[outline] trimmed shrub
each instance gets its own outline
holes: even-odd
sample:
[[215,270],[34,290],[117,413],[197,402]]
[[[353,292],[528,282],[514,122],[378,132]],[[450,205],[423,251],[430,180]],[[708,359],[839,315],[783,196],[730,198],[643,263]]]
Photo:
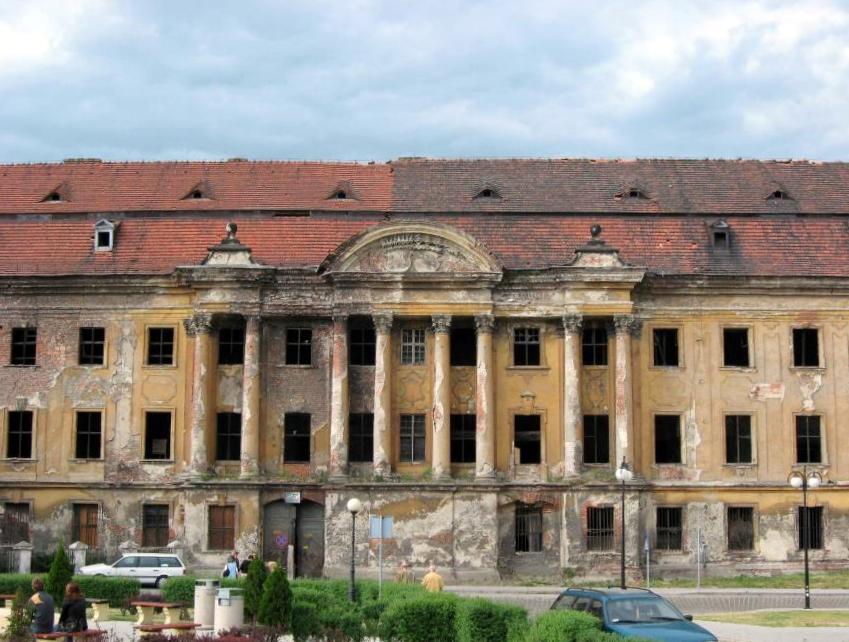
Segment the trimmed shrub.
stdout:
[[[139,596],[141,589],[139,581],[131,578],[84,576],[74,576],[73,581],[78,583],[84,596],[88,598],[109,600],[109,606],[117,608],[123,607],[130,600],[135,599]],[[62,604],[58,601],[57,605]]]
[[601,624],[598,619],[589,613],[566,610],[553,610],[540,615],[530,628],[526,637],[526,642],[577,642],[588,638],[579,636],[600,632]]
[[170,602],[180,602],[193,603],[194,599],[194,591],[196,578],[191,576],[174,576],[167,579],[163,584],[161,590],[161,594],[164,600]]
[[435,594],[417,598],[400,600],[390,604],[380,617],[378,628],[379,635],[384,642],[456,642],[455,627],[455,617],[458,600],[455,596],[446,594]]
[[495,603],[484,599],[469,599],[459,601],[456,612],[456,633],[458,642],[503,642],[508,639],[508,616],[515,617],[515,613],[511,613],[504,605]]
[[73,576],[74,569],[65,551],[63,542],[60,540],[57,546],[49,572],[45,580],[45,590],[52,595],[56,604],[62,604],[64,597],[66,584],[70,582]]
[[19,574],[0,574],[0,594],[15,594],[19,588],[23,588],[28,598],[32,593],[31,584],[34,577],[40,576],[40,574]]
[[268,626],[278,628],[286,632],[291,629],[292,619],[292,593],[285,572],[278,566],[271,574],[265,583],[257,617],[259,622]]
[[507,630],[506,642],[525,642],[528,631],[530,627],[527,610],[519,606],[503,604],[502,607],[504,613]]
[[296,599],[293,604],[292,615],[292,628],[291,632],[295,642],[308,642],[320,636],[321,632],[321,625],[318,616],[318,606],[307,602],[300,602]]
[[322,637],[325,642],[361,642],[365,634],[362,616],[358,609],[350,604],[346,606],[333,605],[320,609],[318,613]]
[[244,584],[244,593],[245,615],[255,621],[258,611],[263,591],[263,587],[268,575],[264,562],[259,559],[254,559],[249,564]]

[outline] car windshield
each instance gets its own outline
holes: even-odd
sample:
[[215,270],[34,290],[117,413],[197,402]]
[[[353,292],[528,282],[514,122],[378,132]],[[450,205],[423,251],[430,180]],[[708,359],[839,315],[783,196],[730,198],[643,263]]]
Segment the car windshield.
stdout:
[[607,606],[607,613],[610,623],[636,623],[681,620],[685,618],[670,604],[661,598],[646,597],[644,598],[620,599],[608,601]]

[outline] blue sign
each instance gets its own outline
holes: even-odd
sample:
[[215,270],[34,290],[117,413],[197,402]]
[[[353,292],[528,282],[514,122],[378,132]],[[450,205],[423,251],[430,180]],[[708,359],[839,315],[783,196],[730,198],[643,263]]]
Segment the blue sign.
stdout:
[[288,545],[288,536],[285,534],[280,534],[275,537],[275,543],[278,548],[286,548]]
[[373,516],[370,517],[370,533],[369,537],[372,539],[383,539],[392,538],[393,522],[393,518],[390,516]]

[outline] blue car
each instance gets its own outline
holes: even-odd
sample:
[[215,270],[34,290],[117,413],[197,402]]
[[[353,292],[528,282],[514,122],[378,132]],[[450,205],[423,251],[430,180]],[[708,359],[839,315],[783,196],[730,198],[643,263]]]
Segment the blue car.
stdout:
[[583,589],[572,588],[564,590],[553,604],[551,609],[567,609],[587,612],[601,619],[603,630],[617,633],[625,637],[642,637],[663,642],[717,642],[717,638],[704,628],[692,622],[692,616],[685,616],[668,601],[650,590],[633,588],[621,589]]

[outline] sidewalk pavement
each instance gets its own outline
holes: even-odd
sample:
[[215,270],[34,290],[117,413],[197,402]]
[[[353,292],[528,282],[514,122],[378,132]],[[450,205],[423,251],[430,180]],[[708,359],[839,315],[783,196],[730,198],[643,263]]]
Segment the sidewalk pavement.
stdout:
[[696,620],[698,623],[716,635],[721,642],[849,642],[849,627],[767,627]]

